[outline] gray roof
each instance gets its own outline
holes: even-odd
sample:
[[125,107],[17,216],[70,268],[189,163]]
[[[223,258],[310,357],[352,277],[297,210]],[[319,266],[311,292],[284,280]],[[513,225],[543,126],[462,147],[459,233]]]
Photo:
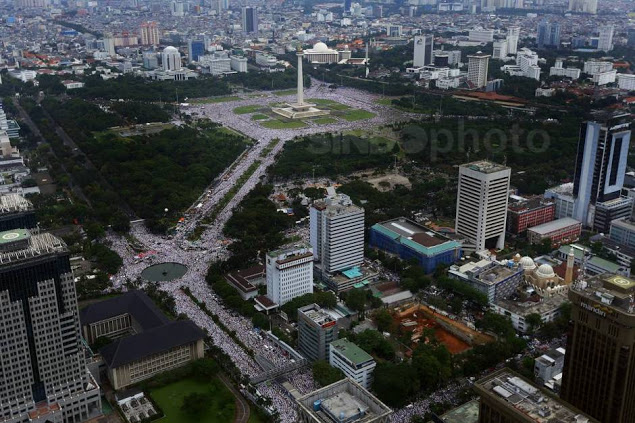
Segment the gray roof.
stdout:
[[96,303],[90,305],[80,311],[80,319],[82,326],[91,324],[125,314],[130,314],[135,321],[139,324],[144,331],[167,324],[171,321],[161,312],[147,295],[142,291],[138,290],[134,290],[126,293],[121,296],[109,299]]
[[122,338],[102,348],[100,352],[107,366],[112,369],[137,361],[141,360],[151,355],[162,353],[176,347],[189,344],[204,338],[206,334],[195,324],[189,320],[178,320],[149,330],[136,335]]

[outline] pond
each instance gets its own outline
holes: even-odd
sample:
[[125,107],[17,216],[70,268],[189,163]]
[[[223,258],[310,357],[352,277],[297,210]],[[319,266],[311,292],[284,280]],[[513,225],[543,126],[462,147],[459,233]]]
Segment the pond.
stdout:
[[173,262],[166,262],[153,265],[148,267],[142,271],[141,276],[144,279],[153,282],[159,282],[170,281],[181,278],[188,270],[187,266]]

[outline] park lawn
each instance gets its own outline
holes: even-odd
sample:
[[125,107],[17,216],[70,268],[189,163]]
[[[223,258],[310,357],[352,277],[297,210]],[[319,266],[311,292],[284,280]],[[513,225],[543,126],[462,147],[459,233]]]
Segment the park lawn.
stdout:
[[[227,423],[233,421],[235,410],[235,399],[233,395],[222,383],[217,377],[209,382],[200,382],[191,378],[176,382],[154,390],[149,391],[152,399],[156,402],[166,416],[161,421],[167,423],[196,423],[200,422],[211,423]],[[181,405],[184,397],[192,393],[204,393],[211,391],[213,398],[212,403],[202,416],[190,417],[181,410]]]
[[262,106],[258,105],[248,105],[244,106],[240,106],[233,109],[234,114],[247,114],[256,112],[262,109]]
[[250,118],[253,120],[261,120],[268,119],[269,117],[269,116],[262,114],[255,114]]
[[369,119],[376,117],[374,113],[365,110],[359,109],[352,109],[344,112],[340,117],[350,122],[355,121]]
[[250,404],[250,415],[247,423],[265,423],[265,420],[262,419],[255,408],[255,407]]
[[375,100],[376,105],[377,104],[387,106],[392,106],[392,103],[393,99],[391,98],[383,98]]
[[196,99],[191,100],[191,103],[196,104],[209,104],[227,102],[236,101],[241,100],[241,98],[237,96],[225,96],[223,97],[212,97],[208,98]]
[[286,121],[282,121],[275,119],[269,120],[261,123],[262,126],[269,129],[295,129],[302,128],[306,126],[304,122],[297,120]]
[[313,120],[314,123],[320,125],[329,124],[337,122],[337,120],[333,118],[329,117],[324,117],[320,118],[317,118]]
[[351,107],[340,103],[333,100],[327,99],[311,98],[313,99],[308,99],[307,102],[317,104],[315,105],[327,107],[330,109],[335,110],[346,110],[351,108]]
[[274,92],[274,95],[281,97],[298,94],[296,89],[289,89],[287,90],[278,91]]

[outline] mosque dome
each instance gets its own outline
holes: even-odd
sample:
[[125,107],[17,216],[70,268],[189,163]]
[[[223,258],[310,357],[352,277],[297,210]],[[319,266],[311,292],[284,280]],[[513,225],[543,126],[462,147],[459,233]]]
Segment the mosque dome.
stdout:
[[313,47],[314,52],[325,52],[329,50],[328,46],[325,43],[321,42],[317,42]]
[[167,46],[163,51],[163,53],[178,53],[178,49],[172,46]]
[[519,262],[521,266],[522,266],[524,270],[532,270],[536,268],[535,264],[532,258],[527,256],[521,258]]
[[536,275],[541,278],[551,278],[555,276],[555,273],[551,265],[547,264],[544,264],[540,266],[536,272]]

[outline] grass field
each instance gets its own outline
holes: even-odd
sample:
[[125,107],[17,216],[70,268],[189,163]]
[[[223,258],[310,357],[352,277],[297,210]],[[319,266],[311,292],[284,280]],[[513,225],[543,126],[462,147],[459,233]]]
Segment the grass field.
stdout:
[[308,99],[307,102],[317,104],[315,105],[327,107],[330,109],[335,110],[345,110],[350,109],[350,106],[345,105],[340,103],[333,100],[327,99],[311,98],[313,99]]
[[295,120],[285,122],[275,119],[272,120],[266,121],[261,123],[262,126],[271,129],[293,129],[302,128],[306,126],[304,122]]
[[236,101],[241,99],[240,97],[236,96],[227,96],[223,97],[215,97],[198,99],[194,99],[190,101],[193,104],[207,104],[218,103]]
[[234,114],[247,114],[256,112],[263,108],[259,105],[247,105],[245,106],[240,106],[233,109]]
[[317,118],[313,120],[313,122],[319,125],[322,125],[329,124],[337,122],[337,120],[333,118],[329,117],[323,117],[321,118]]
[[375,100],[375,103],[386,106],[391,106],[392,104],[392,98],[383,98]]
[[351,109],[344,112],[340,117],[348,121],[355,121],[369,119],[376,117],[374,113],[365,110],[359,109]]
[[[186,379],[151,391],[150,395],[163,411],[165,416],[161,421],[167,423],[196,423],[200,422],[211,423],[227,423],[233,421],[235,409],[235,404],[233,395],[222,383],[219,379],[215,378],[209,383],[200,382],[192,379]],[[210,391],[213,398],[210,406],[203,415],[196,417],[190,417],[181,410],[181,405],[184,397],[192,393],[205,393]]]
[[290,89],[286,90],[278,91],[274,92],[274,95],[282,97],[285,96],[293,95],[297,94],[297,90],[295,89]]
[[250,118],[253,120],[261,120],[268,119],[269,117],[269,116],[262,114],[255,114]]

